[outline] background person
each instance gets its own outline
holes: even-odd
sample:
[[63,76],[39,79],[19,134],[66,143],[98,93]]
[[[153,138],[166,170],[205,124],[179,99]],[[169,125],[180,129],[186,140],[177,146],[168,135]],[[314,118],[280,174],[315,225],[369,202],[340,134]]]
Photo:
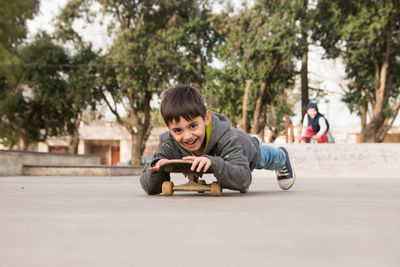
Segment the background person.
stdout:
[[319,113],[317,104],[314,102],[310,102],[307,106],[306,110],[306,114],[304,116],[303,121],[302,132],[301,130],[302,141],[308,143],[311,141],[315,141],[319,143],[323,143],[334,142],[333,138],[329,130],[329,124],[327,120],[323,114]]

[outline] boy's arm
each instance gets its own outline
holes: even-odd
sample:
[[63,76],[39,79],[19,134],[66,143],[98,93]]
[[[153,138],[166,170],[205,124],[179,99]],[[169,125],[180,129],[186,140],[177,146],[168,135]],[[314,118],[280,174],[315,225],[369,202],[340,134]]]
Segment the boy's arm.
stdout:
[[320,130],[317,135],[319,139],[328,129],[325,118],[324,117],[320,117],[318,121],[320,128]]
[[207,156],[211,161],[211,167],[217,180],[221,185],[224,188],[243,191],[248,188],[251,183],[252,179],[251,171],[249,165],[249,161],[244,155],[242,146],[236,136],[232,136],[220,147],[221,151],[217,151],[220,156]]
[[168,154],[165,147],[171,150],[172,146],[167,143],[162,141],[158,146],[153,156],[154,160],[150,163],[147,163],[144,167],[140,178],[140,182],[143,189],[147,194],[151,195],[158,194],[162,192],[162,183],[165,181],[169,181],[170,177],[169,173],[154,170],[153,167],[158,166],[162,159],[167,159],[172,158]]
[[142,176],[140,178],[140,182],[143,189],[147,194],[151,195],[158,194],[162,192],[162,183],[165,181],[171,180],[170,179],[169,173],[164,172],[160,171],[156,171],[150,170],[150,166],[151,167],[153,162],[151,163],[147,163],[144,167],[142,172]]

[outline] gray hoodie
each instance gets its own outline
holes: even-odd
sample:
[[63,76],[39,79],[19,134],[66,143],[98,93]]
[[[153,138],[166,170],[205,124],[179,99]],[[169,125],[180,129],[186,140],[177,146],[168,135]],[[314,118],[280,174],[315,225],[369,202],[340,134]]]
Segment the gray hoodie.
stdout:
[[[212,124],[211,133],[205,138],[209,139],[203,155],[209,157],[211,161],[211,167],[217,180],[223,188],[235,190],[244,190],[249,187],[252,179],[251,172],[257,165],[260,159],[260,149],[256,140],[238,129],[230,128],[229,120],[223,115],[212,111]],[[160,159],[180,159],[183,157],[192,155],[192,153],[180,145],[169,132],[164,132],[160,137],[160,142],[153,156],[154,160],[152,162],[145,165],[140,180],[142,186],[147,194],[161,194],[162,182],[170,180],[169,174],[161,171],[158,172],[149,170],[150,166],[155,164]]]

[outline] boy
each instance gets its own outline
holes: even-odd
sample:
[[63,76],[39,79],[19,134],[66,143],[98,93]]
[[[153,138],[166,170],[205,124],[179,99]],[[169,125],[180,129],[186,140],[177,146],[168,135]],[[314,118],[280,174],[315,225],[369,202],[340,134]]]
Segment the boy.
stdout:
[[252,137],[241,131],[230,127],[229,120],[223,115],[206,109],[203,98],[197,90],[190,86],[181,85],[165,90],[160,107],[162,116],[169,130],[160,135],[160,142],[153,157],[153,161],[145,166],[140,181],[142,186],[147,194],[159,194],[162,190],[162,183],[170,179],[169,174],[159,171],[160,164],[167,159],[181,159],[193,161],[191,169],[204,172],[211,167],[217,180],[221,187],[233,190],[244,191],[248,188],[252,180],[251,171],[256,168],[261,169],[276,170],[279,186],[284,190],[290,189],[294,184],[295,176],[288,152],[284,147],[259,146],[259,137]]

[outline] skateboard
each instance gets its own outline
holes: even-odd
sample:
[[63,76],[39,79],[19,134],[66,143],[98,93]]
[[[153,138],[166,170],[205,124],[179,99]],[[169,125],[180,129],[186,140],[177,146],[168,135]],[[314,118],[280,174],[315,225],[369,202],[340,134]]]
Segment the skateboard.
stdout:
[[[214,196],[218,196],[222,195],[222,189],[221,185],[217,182],[212,182],[211,184],[207,184],[205,180],[200,179],[204,173],[214,173],[211,167],[205,172],[198,172],[190,170],[193,161],[177,159],[173,159],[164,161],[160,166],[160,171],[171,173],[181,173],[188,178],[189,181],[185,184],[175,186],[172,181],[164,181],[162,185],[162,191],[163,195],[168,196],[172,196],[174,193],[174,191],[193,191],[201,193],[208,192],[208,191]],[[248,189],[239,192],[243,193],[247,193]]]
[[[174,191],[193,191],[201,193],[205,192],[210,191],[211,195],[217,196],[222,195],[222,188],[220,184],[216,182],[212,182],[211,184],[207,184],[205,180],[200,180],[204,172],[198,172],[190,170],[193,161],[184,160],[178,159],[164,161],[160,166],[160,171],[171,173],[181,173],[188,178],[189,181],[185,184],[175,186],[172,181],[164,181],[162,185],[162,192],[164,196],[169,196],[173,195]],[[210,168],[204,173],[213,173],[212,169]]]

